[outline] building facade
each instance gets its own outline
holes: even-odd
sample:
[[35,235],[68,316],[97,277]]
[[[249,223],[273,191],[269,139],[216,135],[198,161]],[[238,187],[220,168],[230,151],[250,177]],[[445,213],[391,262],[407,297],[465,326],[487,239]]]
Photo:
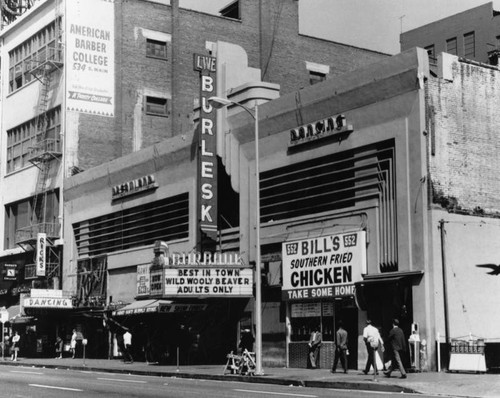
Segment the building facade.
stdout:
[[[66,239],[67,223],[64,218],[64,180],[70,176],[158,144],[171,137],[183,137],[194,128],[194,109],[201,107],[199,73],[192,68],[193,54],[217,54],[220,74],[217,83],[220,92],[249,82],[264,82],[266,100],[342,73],[388,56],[384,54],[300,35],[298,31],[298,7],[296,1],[273,2],[237,1],[237,14],[228,9],[220,17],[180,8],[177,3],[159,0],[129,1],[90,0],[85,2],[68,0],[12,1],[2,14],[2,91],[0,191],[3,210],[1,216],[0,262],[5,275],[0,290],[0,304],[10,308],[14,318],[29,324],[19,326],[32,333],[29,354],[48,355],[57,334],[68,337],[73,326],[84,329],[83,321],[72,319],[76,309],[102,307],[109,302],[105,278],[107,264],[96,258],[100,251],[79,251],[76,257],[71,236]],[[49,320],[43,325],[29,325],[39,314]],[[35,288],[34,297],[56,301],[33,302],[28,300]],[[147,247],[155,243],[148,238],[138,243]],[[234,211],[227,210],[228,221],[238,217]],[[87,326],[107,335],[102,326]],[[188,236],[193,243],[197,241],[189,229]],[[107,351],[100,347],[95,350],[105,356]],[[120,244],[109,251],[126,248]],[[32,307],[22,309],[25,300]]]
[[488,64],[498,65],[498,57],[500,46],[500,13],[492,7],[494,3],[490,2],[482,5],[414,29],[401,33],[400,38],[401,51],[405,51],[414,47],[424,47],[433,61],[439,53],[443,52]]
[[[166,362],[174,360],[170,351],[179,345],[184,363],[203,362],[224,363],[226,353],[237,348],[239,330],[254,325],[253,303],[244,288],[236,295],[221,295],[205,289],[207,281],[187,278],[188,272],[206,272],[205,253],[238,253],[241,273],[259,263],[262,276],[262,328],[264,366],[306,367],[308,334],[319,324],[323,335],[319,367],[330,368],[333,359],[334,333],[341,319],[349,335],[349,369],[363,369],[367,357],[362,335],[367,318],[379,328],[386,339],[396,317],[407,338],[419,336],[418,350],[404,358],[406,366],[422,371],[450,367],[450,344],[484,343],[486,368],[498,367],[499,320],[484,303],[484,291],[495,300],[498,294],[495,288],[498,218],[498,165],[495,108],[499,70],[446,54],[439,56],[436,76],[430,73],[428,55],[424,49],[414,49],[342,76],[271,100],[264,89],[255,91],[252,84],[218,94],[254,110],[257,96],[259,136],[260,259],[256,259],[256,209],[255,114],[235,105],[218,111],[216,132],[224,138],[217,150],[220,159],[218,201],[231,200],[219,208],[239,205],[237,225],[221,225],[214,249],[196,246],[198,193],[201,189],[198,165],[203,130],[177,137],[69,178],[65,184],[66,236],[72,239],[73,250],[63,264],[74,264],[86,238],[108,259],[109,322],[148,331],[152,344],[159,346]],[[184,202],[184,236],[170,211],[153,211],[165,216],[160,222],[162,228],[176,227],[178,232],[164,244],[123,248],[115,253],[100,245],[100,225],[117,233],[124,242],[133,238],[125,227],[130,221],[140,236],[155,238],[154,217],[147,218],[147,211],[161,205],[167,209]],[[153,175],[158,185],[117,200],[113,198],[113,186]],[[212,264],[215,270],[225,268],[220,259]],[[175,341],[171,347],[161,346],[161,341]],[[199,351],[189,350],[194,340]],[[84,195],[91,191],[92,204]]]

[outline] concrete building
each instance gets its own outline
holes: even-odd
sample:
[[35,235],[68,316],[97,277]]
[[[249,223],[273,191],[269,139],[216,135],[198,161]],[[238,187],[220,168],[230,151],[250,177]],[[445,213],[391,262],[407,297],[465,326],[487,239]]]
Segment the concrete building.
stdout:
[[428,52],[431,59],[435,59],[439,53],[444,52],[480,62],[494,65],[498,65],[498,56],[500,48],[500,12],[494,9],[492,1],[482,5],[414,29],[404,32],[400,36],[401,52],[417,46],[425,48]]
[[[161,143],[171,137],[184,137],[194,129],[194,109],[199,108],[200,74],[193,69],[193,53],[217,56],[217,90],[222,93],[251,81],[250,90],[264,91],[257,98],[267,100],[387,57],[385,54],[305,36],[298,33],[298,3],[294,0],[280,2],[245,0],[231,3],[217,16],[179,8],[177,1],[155,0],[117,1],[91,0],[80,2],[69,0],[15,0],[2,5],[2,29],[0,33],[2,67],[0,159],[0,201],[4,210],[0,214],[0,264],[5,274],[0,287],[0,305],[6,305],[19,322],[28,322],[31,342],[27,354],[45,355],[57,333],[67,337],[75,323],[82,329],[81,321],[70,320],[77,309],[100,308],[111,300],[106,283],[107,263],[93,258],[100,253],[74,243],[73,236],[64,236],[73,223],[64,219],[64,181],[68,177]],[[183,227],[171,234],[167,231],[124,245],[122,241],[102,242],[109,252],[123,250],[136,245],[150,247],[156,239],[185,238],[186,232],[191,245],[198,244],[199,237]],[[30,325],[32,319],[19,316],[24,303],[27,315],[43,314],[46,322]],[[224,215],[229,223],[237,225],[238,212],[225,205]],[[95,351],[105,356],[107,351],[95,346]],[[87,328],[104,333],[102,326]],[[128,207],[118,200],[118,207]]]
[[[259,104],[259,151],[261,267],[264,278],[262,311],[264,366],[306,367],[309,332],[319,324],[323,335],[319,364],[325,369],[332,365],[335,330],[340,319],[349,333],[349,369],[363,369],[367,353],[361,336],[367,319],[371,319],[386,339],[396,317],[407,337],[418,335],[417,355],[404,358],[405,364],[417,370],[449,369],[479,371],[498,367],[499,320],[489,305],[500,297],[496,285],[499,218],[498,141],[495,117],[499,70],[444,53],[438,57],[437,75],[430,74],[428,54],[423,49],[413,49],[331,80]],[[196,159],[189,155],[197,152],[203,135],[196,132],[180,136],[68,178],[65,184],[66,237],[74,236],[76,248],[82,235],[95,240],[95,250],[99,250],[99,224],[125,232],[111,220],[131,220],[137,211],[155,206],[161,197],[167,207],[183,202],[187,233],[168,241],[163,248],[150,245],[108,254],[110,291],[125,304],[115,303],[110,318],[138,330],[164,330],[175,341],[182,341],[174,325],[182,324],[194,334],[201,350],[198,360],[225,363],[225,353],[236,348],[240,326],[252,326],[252,306],[245,305],[245,293],[232,297],[205,292],[206,281],[184,278],[188,270],[207,270],[199,261],[189,260],[198,223],[196,210],[200,188]],[[242,273],[255,258],[255,135],[253,118],[238,105],[219,111],[217,134],[225,138],[217,153],[228,175],[217,192],[219,197],[239,204],[238,226],[220,226],[215,252],[240,254]],[[158,185],[115,206],[112,186],[153,174]],[[254,110],[255,98],[251,84],[217,93]],[[202,293],[186,294],[185,289],[201,289]],[[83,192],[91,192],[92,204],[83,197]],[[75,250],[65,265],[78,258]],[[169,348],[159,345],[158,352],[169,352]],[[267,90],[260,89],[258,98],[264,98]],[[175,219],[166,213],[165,224]],[[226,287],[229,282],[220,280],[219,287]]]

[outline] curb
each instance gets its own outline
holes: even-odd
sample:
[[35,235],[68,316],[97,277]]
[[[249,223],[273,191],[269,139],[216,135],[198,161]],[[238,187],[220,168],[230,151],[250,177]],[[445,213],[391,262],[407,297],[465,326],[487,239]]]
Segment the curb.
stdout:
[[177,378],[225,381],[233,381],[249,383],[280,385],[351,390],[358,390],[382,392],[395,393],[411,393],[418,394],[421,392],[405,387],[396,385],[365,382],[366,383],[354,382],[335,381],[306,380],[267,376],[246,376],[226,374],[227,375],[219,375],[198,373],[176,372],[145,370],[107,368],[79,365],[37,364],[22,362],[0,362],[0,365],[40,368],[84,371],[134,375]]

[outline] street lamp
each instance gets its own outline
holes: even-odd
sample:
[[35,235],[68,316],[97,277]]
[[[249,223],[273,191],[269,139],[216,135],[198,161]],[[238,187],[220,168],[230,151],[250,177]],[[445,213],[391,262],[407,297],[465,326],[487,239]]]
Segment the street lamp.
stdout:
[[255,342],[256,364],[256,370],[255,374],[259,375],[263,375],[262,364],[262,324],[261,311],[262,307],[261,280],[261,273],[260,262],[261,258],[260,243],[260,189],[259,166],[259,140],[258,117],[258,106],[256,101],[253,110],[242,104],[225,98],[213,96],[208,99],[209,104],[214,108],[218,109],[232,105],[238,106],[242,108],[254,118],[255,148],[255,180],[256,184],[255,195],[256,204],[255,237],[256,241],[255,278],[255,323],[256,331]]

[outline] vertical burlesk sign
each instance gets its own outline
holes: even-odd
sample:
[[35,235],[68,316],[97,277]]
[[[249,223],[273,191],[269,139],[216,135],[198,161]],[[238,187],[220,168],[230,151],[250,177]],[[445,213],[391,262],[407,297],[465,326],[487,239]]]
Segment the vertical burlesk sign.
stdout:
[[216,58],[199,54],[194,54],[194,70],[200,72],[200,103],[199,172],[199,181],[198,185],[199,195],[199,226],[201,231],[205,233],[211,238],[215,240],[217,232],[217,219],[218,215],[217,202],[217,170],[215,110],[208,102],[208,98],[215,95],[216,79]]
[[36,251],[37,249],[36,258],[36,276],[46,276],[46,233],[37,233],[37,240]]

